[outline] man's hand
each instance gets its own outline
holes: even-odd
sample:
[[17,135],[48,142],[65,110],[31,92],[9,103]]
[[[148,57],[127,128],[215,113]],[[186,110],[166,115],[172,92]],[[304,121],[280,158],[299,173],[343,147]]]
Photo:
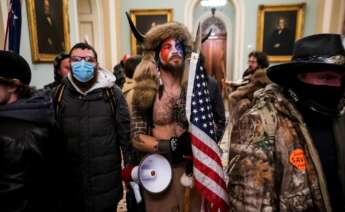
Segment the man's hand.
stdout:
[[132,177],[131,173],[132,175],[132,171],[134,167],[133,165],[127,165],[126,167],[121,170],[121,177],[123,181],[127,183],[131,181],[133,181]]
[[185,157],[192,156],[192,151],[190,138],[189,133],[188,131],[185,131],[181,136],[177,137],[172,137],[169,142],[170,144],[170,148],[172,156],[173,162],[180,162],[184,159],[182,158]]
[[144,152],[148,152],[153,153],[157,152],[158,148],[158,141],[155,137],[146,135],[144,134],[139,134],[133,143],[133,147],[138,150]]
[[152,136],[150,136],[143,134],[139,134],[137,137],[136,142],[133,142],[133,146],[138,150],[144,152],[148,152],[152,153],[159,152],[165,154],[169,154],[171,153],[173,160],[173,162],[181,162],[185,156],[186,157],[187,157],[192,155],[191,140],[190,142],[189,132],[185,131],[178,137],[172,137],[168,140],[164,140],[158,141],[158,139]]

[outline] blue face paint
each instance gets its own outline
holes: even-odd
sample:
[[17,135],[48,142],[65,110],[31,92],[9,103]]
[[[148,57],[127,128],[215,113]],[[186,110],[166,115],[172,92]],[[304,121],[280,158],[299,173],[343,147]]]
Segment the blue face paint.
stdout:
[[82,60],[80,61],[71,63],[71,67],[73,76],[79,81],[82,82],[87,82],[91,80],[94,76],[94,67],[95,65],[89,62],[84,61],[86,60]]
[[178,55],[182,57],[184,56],[184,52],[182,42],[178,41],[175,43],[175,47]]
[[166,40],[162,43],[161,48],[159,53],[160,61],[164,64],[168,64],[171,59],[172,58],[177,56],[178,57],[182,59],[183,59],[184,55],[183,43],[173,38],[171,38]]

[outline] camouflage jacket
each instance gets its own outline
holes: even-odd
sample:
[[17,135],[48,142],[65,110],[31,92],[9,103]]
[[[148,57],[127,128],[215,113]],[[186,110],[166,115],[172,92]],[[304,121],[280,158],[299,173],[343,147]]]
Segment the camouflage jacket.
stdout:
[[266,69],[257,69],[253,74],[247,75],[244,82],[231,93],[229,94],[228,99],[228,108],[230,120],[229,121],[229,128],[230,132],[233,125],[242,115],[246,111],[251,107],[253,103],[252,98],[253,100],[253,95],[255,91],[265,87],[267,84],[272,83],[268,78],[266,74]]
[[254,106],[245,112],[234,125],[231,135],[231,139],[229,155],[229,181],[228,188],[231,211],[331,211],[328,196],[325,179],[323,174],[319,157],[301,116],[297,111],[292,103],[285,98],[277,85],[271,84],[258,91],[254,95]]

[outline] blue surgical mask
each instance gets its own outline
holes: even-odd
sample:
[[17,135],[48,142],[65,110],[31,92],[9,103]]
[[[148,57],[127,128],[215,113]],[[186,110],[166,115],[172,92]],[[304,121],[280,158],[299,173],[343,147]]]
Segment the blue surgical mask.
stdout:
[[82,82],[87,82],[91,80],[94,76],[94,64],[84,61],[86,60],[82,60],[80,61],[71,63],[71,67],[73,76],[79,81]]

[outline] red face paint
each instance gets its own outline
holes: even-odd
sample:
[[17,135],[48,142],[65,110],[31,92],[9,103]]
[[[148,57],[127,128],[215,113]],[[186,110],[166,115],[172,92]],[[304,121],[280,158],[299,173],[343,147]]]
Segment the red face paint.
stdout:
[[162,43],[159,55],[160,59],[163,64],[165,64],[169,63],[169,61],[174,59],[178,59],[182,60],[183,56],[183,49],[181,44],[182,43],[173,38],[169,38]]
[[160,52],[160,58],[163,63],[168,63],[169,56],[171,51],[171,46],[170,42],[164,42],[162,45]]

